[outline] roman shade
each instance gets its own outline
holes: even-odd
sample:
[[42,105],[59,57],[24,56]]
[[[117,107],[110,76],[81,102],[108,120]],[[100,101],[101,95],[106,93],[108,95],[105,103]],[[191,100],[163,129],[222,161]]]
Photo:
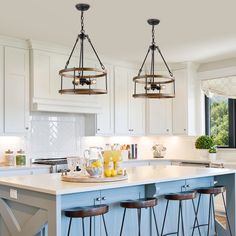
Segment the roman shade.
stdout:
[[236,97],[236,76],[228,76],[230,77],[226,77],[210,79],[202,80],[201,83],[201,87],[203,91],[207,97],[211,97],[213,95],[222,96],[235,99]]

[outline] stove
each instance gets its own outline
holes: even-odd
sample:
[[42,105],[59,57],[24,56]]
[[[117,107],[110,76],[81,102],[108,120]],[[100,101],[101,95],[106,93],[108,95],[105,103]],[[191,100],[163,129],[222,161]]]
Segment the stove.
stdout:
[[67,158],[43,158],[39,159],[32,159],[32,164],[39,164],[46,165],[50,165],[50,173],[59,173],[66,170],[67,171],[68,169]]

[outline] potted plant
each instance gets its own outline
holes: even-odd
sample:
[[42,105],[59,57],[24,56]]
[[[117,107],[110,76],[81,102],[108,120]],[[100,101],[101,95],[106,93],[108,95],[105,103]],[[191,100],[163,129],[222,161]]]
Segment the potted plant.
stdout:
[[217,150],[216,146],[212,146],[209,150],[209,158],[211,161],[215,161],[216,160],[216,156]]
[[206,158],[209,156],[208,151],[208,150],[214,146],[214,142],[212,137],[207,135],[203,135],[199,137],[198,137],[195,142],[195,148],[199,150],[200,152],[200,156]]

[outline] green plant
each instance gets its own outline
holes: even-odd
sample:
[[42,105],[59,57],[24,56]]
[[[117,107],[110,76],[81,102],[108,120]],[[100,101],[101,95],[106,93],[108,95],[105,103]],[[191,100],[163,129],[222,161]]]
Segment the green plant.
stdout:
[[207,135],[203,135],[203,136],[198,137],[195,142],[195,145],[196,149],[209,149],[214,146],[214,143],[213,138]]
[[217,150],[216,146],[212,146],[209,150],[209,153],[216,153],[217,151]]

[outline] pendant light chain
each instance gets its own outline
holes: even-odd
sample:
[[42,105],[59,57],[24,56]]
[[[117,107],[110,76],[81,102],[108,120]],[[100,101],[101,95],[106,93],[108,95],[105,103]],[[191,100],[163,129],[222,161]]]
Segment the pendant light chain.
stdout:
[[84,13],[85,12],[81,11],[81,34],[84,34],[85,33],[84,28]]
[[153,24],[152,29],[152,45],[155,45],[155,26]]
[[[87,4],[82,3],[76,5],[77,10],[81,11],[80,21],[81,19],[81,27],[80,32],[77,37],[74,45],[67,61],[66,62],[64,69],[60,70],[59,74],[61,78],[61,88],[58,93],[65,94],[77,94],[81,95],[102,94],[107,94],[107,72],[92,43],[89,37],[85,32],[84,17],[84,12],[88,10],[91,7]],[[93,51],[101,67],[101,69],[94,67],[85,67],[84,59],[85,57],[85,49],[84,44],[86,40],[87,40]],[[74,67],[68,68],[71,59],[78,43],[80,44],[79,60],[78,65],[80,67]],[[63,88],[63,80],[66,78],[71,80],[73,88]],[[97,83],[97,79],[101,80],[102,78],[104,81],[105,89],[101,88],[101,86],[92,87]]]

